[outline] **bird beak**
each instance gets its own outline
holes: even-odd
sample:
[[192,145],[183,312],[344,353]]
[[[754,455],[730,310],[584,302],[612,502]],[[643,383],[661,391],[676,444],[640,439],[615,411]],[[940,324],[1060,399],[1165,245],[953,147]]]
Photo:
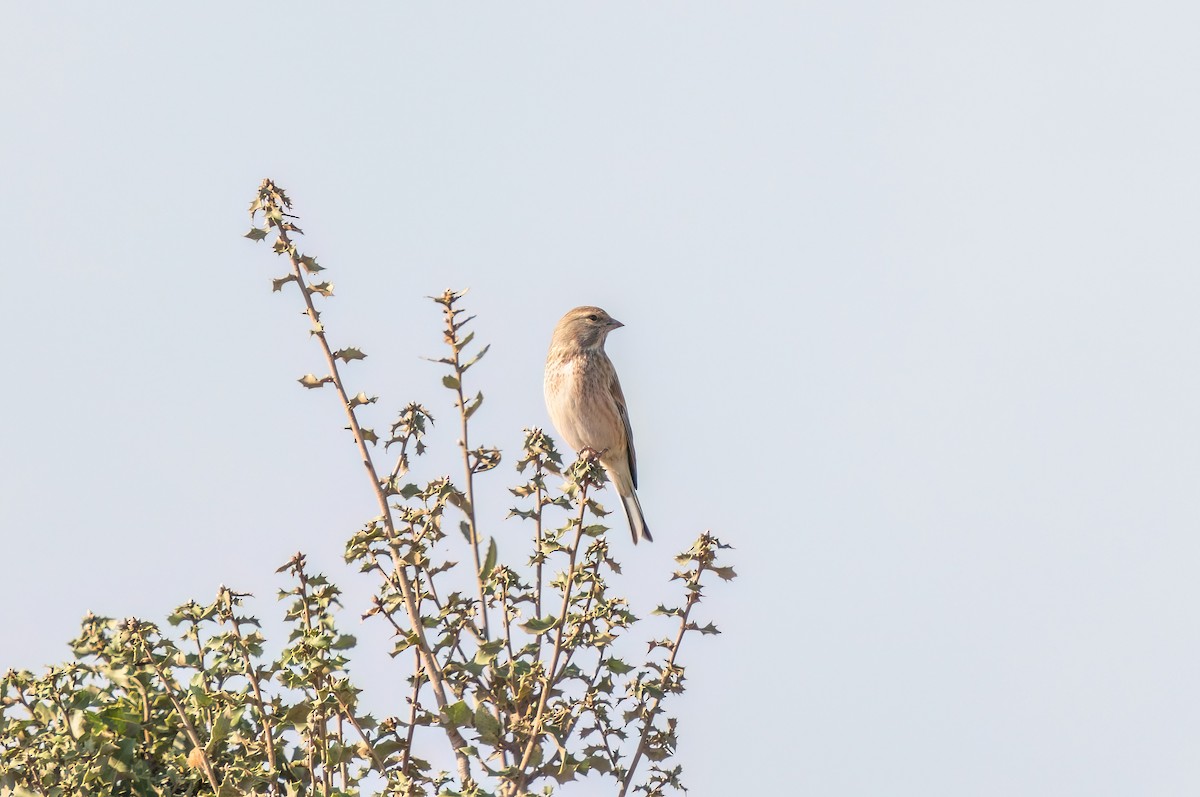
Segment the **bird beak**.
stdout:
[[621,322],[610,318],[608,326],[613,329],[619,328],[625,325]]

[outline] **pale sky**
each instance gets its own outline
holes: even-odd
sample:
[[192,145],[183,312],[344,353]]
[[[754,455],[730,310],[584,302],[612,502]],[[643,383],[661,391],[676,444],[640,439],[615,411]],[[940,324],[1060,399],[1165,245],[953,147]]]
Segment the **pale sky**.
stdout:
[[[1193,795],[1200,791],[1200,399],[1197,238],[1200,215],[1200,7],[1192,3],[605,3],[303,5],[5,5],[0,14],[0,229],[6,321],[0,479],[0,670],[61,662],[85,612],[159,620],[187,599],[210,602],[220,584],[255,593],[254,613],[278,619],[276,568],[298,549],[348,591],[341,624],[363,640],[351,671],[380,715],[401,699],[383,625],[358,625],[372,586],[341,563],[344,540],[376,512],[331,391],[305,391],[294,380],[321,367],[294,294],[270,293],[283,262],[245,239],[246,207],[263,176],[291,191],[306,238],[337,287],[324,318],[336,344],[362,346],[370,358],[349,370],[350,388],[382,397],[369,419],[382,428],[412,399],[449,420],[448,393],[439,387],[440,318],[425,296],[463,287],[491,353],[473,373],[487,396],[475,434],[506,453],[482,497],[484,517],[503,518],[523,426],[546,425],[540,373],[553,322],[571,306],[597,303],[627,325],[608,340],[632,411],[645,510],[656,542],[633,550],[622,527],[612,538],[635,600],[658,602],[674,555],[706,528],[732,544],[739,580],[712,590],[702,613],[725,633],[686,644],[689,691],[674,707],[681,720],[680,760],[693,795]],[[433,441],[447,451],[455,431],[445,422]],[[593,781],[562,793],[604,794]]]

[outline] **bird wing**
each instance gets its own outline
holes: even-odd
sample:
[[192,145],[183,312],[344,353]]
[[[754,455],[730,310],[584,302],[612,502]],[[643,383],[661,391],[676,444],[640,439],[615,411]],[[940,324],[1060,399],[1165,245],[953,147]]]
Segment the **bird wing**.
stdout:
[[611,394],[614,398],[618,414],[623,424],[630,475],[634,488],[637,487],[636,453],[634,448],[632,430],[626,406],[626,401],[618,379],[614,371],[611,386]]

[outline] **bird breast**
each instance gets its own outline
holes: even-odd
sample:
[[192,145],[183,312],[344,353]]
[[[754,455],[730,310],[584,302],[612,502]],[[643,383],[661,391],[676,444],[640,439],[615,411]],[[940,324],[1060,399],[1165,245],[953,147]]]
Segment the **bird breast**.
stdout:
[[616,454],[625,450],[624,427],[611,392],[611,366],[599,360],[605,356],[582,352],[572,356],[553,359],[547,366],[544,385],[546,404],[552,420],[567,444],[577,451],[584,448]]

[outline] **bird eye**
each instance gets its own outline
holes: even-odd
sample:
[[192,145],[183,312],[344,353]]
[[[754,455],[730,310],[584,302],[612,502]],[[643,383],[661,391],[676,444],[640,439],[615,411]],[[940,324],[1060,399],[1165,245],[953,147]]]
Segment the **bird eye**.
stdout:
[[587,320],[592,321],[594,321],[593,322],[598,320],[598,316],[594,314],[591,314],[587,316]]

